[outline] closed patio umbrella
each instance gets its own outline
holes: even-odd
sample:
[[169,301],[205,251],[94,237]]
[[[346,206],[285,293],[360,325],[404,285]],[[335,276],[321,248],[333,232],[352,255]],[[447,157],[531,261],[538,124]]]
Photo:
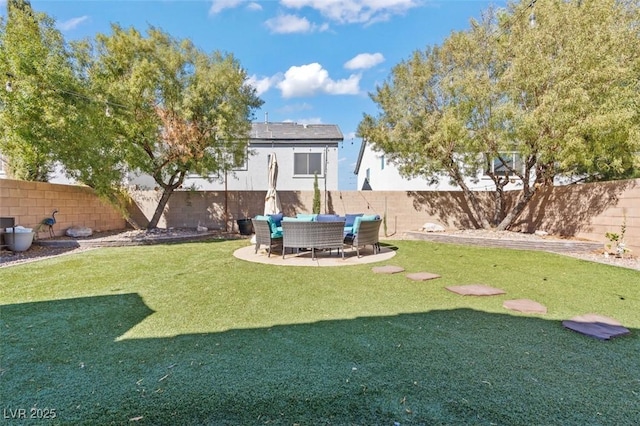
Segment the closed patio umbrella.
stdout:
[[271,153],[270,156],[268,174],[268,181],[269,187],[265,199],[265,207],[264,214],[276,214],[282,211],[281,205],[276,191],[276,186],[278,171],[278,166],[276,157],[275,153]]

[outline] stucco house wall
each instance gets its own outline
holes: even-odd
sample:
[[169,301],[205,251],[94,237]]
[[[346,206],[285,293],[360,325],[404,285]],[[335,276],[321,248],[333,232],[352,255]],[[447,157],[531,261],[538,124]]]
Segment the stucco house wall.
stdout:
[[[327,124],[301,124],[290,122],[277,123],[265,122],[263,123],[253,123],[249,142],[247,162],[235,169],[211,175],[206,179],[196,175],[187,176],[182,188],[209,191],[232,190],[259,191],[268,189],[268,167],[270,154],[275,154],[278,164],[277,188],[284,190],[313,190],[314,174],[310,169],[308,174],[296,172],[295,162],[314,155],[320,189],[334,190],[338,189],[338,144],[343,141],[343,136],[338,126]],[[156,184],[150,176],[132,174],[129,178],[129,185],[143,190],[156,188]]]
[[[357,176],[357,189],[362,190],[385,191],[403,190],[412,191],[458,191],[460,187],[452,183],[447,175],[440,175],[437,183],[431,183],[426,179],[417,177],[409,179],[401,176],[396,165],[390,162],[383,152],[374,151],[370,144],[363,140],[354,172]],[[471,190],[480,191],[495,191],[495,185],[489,176],[479,172],[477,176],[465,179],[465,183]],[[513,178],[504,188],[508,191],[521,189],[522,185],[519,179]]]

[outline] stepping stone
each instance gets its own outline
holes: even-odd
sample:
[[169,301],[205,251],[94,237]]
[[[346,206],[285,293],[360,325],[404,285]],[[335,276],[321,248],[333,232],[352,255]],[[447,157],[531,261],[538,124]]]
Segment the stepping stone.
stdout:
[[402,272],[406,269],[403,268],[398,266],[387,265],[385,266],[373,267],[372,270],[374,273],[387,274],[393,274],[397,273]]
[[506,291],[496,288],[495,288],[481,284],[471,284],[473,285],[453,286],[446,287],[446,289],[455,293],[463,295],[484,296],[490,296],[495,295],[506,294]]
[[416,273],[410,273],[406,275],[406,277],[412,280],[417,281],[423,281],[440,278],[441,277],[440,275],[427,272],[418,272]]
[[529,299],[516,299],[514,300],[509,300],[504,302],[503,305],[504,308],[516,311],[527,313],[534,313],[547,314],[547,308],[543,305],[539,303]]
[[624,327],[615,319],[592,313],[574,317],[569,320],[562,321],[564,327],[582,334],[602,340],[609,340],[609,339],[630,333],[630,330]]

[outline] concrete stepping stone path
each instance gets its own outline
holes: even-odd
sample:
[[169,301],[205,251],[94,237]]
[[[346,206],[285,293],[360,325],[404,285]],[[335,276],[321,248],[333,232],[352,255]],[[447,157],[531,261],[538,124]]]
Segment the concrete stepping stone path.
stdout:
[[442,277],[440,275],[427,272],[418,272],[416,273],[412,273],[406,274],[406,277],[414,281],[423,281],[435,279]]
[[588,336],[603,340],[609,340],[609,339],[630,333],[630,330],[622,326],[622,324],[615,319],[597,314],[590,313],[571,318],[562,322],[562,325],[566,328]]
[[516,299],[514,300],[508,300],[503,303],[504,308],[520,312],[527,313],[534,313],[547,314],[547,308],[543,305],[539,303],[529,299]]
[[397,266],[390,265],[387,265],[383,266],[373,267],[372,270],[374,273],[387,274],[393,274],[401,272],[403,272],[405,269],[401,267]]
[[461,295],[484,296],[489,296],[505,294],[507,293],[504,290],[496,288],[491,287],[483,284],[472,284],[470,285],[456,286],[452,286],[446,287],[446,289],[453,292]]

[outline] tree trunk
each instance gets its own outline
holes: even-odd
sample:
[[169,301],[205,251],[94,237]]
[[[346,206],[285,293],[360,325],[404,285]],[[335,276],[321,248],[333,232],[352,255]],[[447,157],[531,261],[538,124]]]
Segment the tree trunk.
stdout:
[[534,186],[532,190],[530,187],[525,187],[519,196],[517,201],[515,205],[504,218],[497,227],[496,230],[503,231],[509,229],[515,220],[517,219],[524,209],[529,203],[537,190],[537,186]]
[[159,201],[153,216],[146,229],[155,229],[162,215],[170,197],[175,189],[180,187],[184,181],[187,172],[183,170],[181,171],[177,171],[169,178],[169,183],[165,183],[162,181],[160,173],[156,173],[154,178],[158,184],[160,184],[163,189],[162,195]]
[[502,179],[498,178],[493,180],[496,186],[496,190],[494,199],[495,201],[495,207],[494,214],[492,222],[494,226],[500,223],[504,217],[505,201],[505,195],[504,188],[509,181],[508,178]]
[[484,229],[490,229],[491,225],[487,219],[482,208],[478,199],[475,192],[470,190],[463,181],[458,183],[461,187],[465,198],[470,205],[471,209],[475,216],[476,221],[479,222],[480,226]]
[[168,186],[164,188],[164,189],[153,216],[146,229],[153,229],[157,228],[158,223],[163,213],[167,203],[174,190],[172,186]]
[[463,176],[456,164],[452,159],[449,170],[449,174],[453,179],[454,182],[459,185],[462,190],[464,198],[470,206],[473,214],[473,219],[480,224],[483,229],[490,229],[491,225],[487,219],[477,198],[475,192],[470,190],[466,184]]

